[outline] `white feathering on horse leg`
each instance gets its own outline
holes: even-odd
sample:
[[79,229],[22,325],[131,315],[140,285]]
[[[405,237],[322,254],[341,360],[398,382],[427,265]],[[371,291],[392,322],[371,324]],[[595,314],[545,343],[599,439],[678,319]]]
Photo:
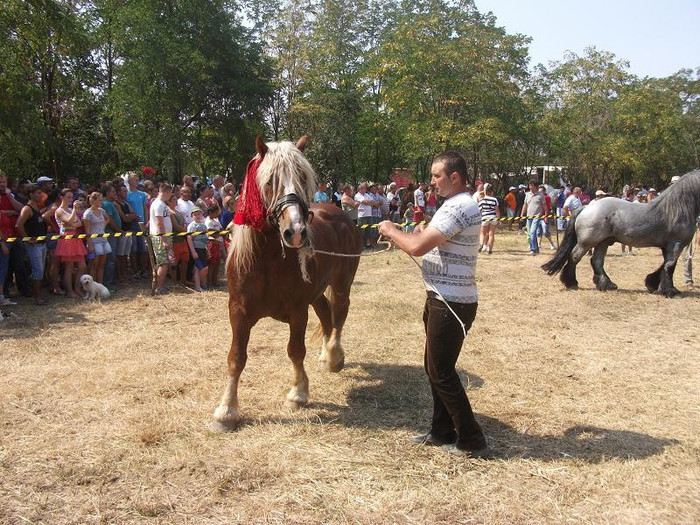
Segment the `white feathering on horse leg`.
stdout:
[[328,357],[327,345],[329,340],[329,338],[324,335],[323,335],[321,348],[321,352],[318,358],[318,361],[323,363],[327,361]]
[[293,363],[294,369],[294,385],[290,390],[286,398],[285,407],[295,410],[307,404],[309,397],[309,386],[308,377],[305,372],[302,359],[301,361]]
[[324,344],[325,360],[327,369],[332,372],[340,372],[344,366],[344,351],[340,342],[340,331],[333,329],[327,343],[324,337]]
[[222,422],[228,422],[237,421],[239,418],[239,409],[237,395],[238,380],[230,376],[219,406],[217,408],[214,413],[215,420]]
[[290,390],[287,396],[287,401],[292,403],[296,405],[304,405],[308,403],[309,396],[308,389],[308,385],[306,386],[307,390],[302,392],[295,384]]

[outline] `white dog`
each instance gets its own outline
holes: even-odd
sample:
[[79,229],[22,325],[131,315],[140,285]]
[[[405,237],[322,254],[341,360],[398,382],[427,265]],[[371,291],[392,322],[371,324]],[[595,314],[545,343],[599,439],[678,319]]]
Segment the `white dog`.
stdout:
[[103,285],[94,281],[90,275],[86,274],[81,276],[80,281],[83,288],[86,292],[85,299],[93,300],[98,298],[101,299],[106,299],[110,297],[110,293],[108,289]]

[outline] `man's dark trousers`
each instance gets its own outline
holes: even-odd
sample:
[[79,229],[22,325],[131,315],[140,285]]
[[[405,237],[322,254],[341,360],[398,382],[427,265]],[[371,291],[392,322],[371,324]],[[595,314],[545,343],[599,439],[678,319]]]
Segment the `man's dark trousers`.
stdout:
[[[486,441],[482,430],[475,418],[465,391],[455,368],[465,335],[458,321],[443,302],[430,293],[426,300],[423,317],[426,335],[424,365],[430,384],[434,403],[431,435],[446,442],[455,441],[458,448],[468,450],[477,450],[486,447]],[[476,316],[477,303],[466,304],[450,302],[450,306],[463,322],[468,332]]]

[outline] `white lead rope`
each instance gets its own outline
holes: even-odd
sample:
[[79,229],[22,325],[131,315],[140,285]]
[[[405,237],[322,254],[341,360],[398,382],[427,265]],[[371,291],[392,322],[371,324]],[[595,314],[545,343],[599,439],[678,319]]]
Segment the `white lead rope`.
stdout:
[[[391,249],[391,241],[378,241],[378,243],[386,244],[387,248],[377,252],[364,254],[345,254],[320,250],[312,248],[313,252],[316,253],[340,257],[364,257],[376,255],[386,252]],[[440,299],[447,307],[457,320],[462,329],[465,340],[467,336],[466,326],[437,289],[433,286],[426,283],[426,284]],[[415,258],[404,252],[418,267],[422,270],[421,266]]]
[[[425,284],[436,294],[447,307],[457,320],[461,327],[464,335],[465,340],[467,337],[467,333],[465,325],[459,317],[454,311],[449,304],[444,298],[440,292],[433,286],[427,283]],[[414,257],[408,254],[406,254],[421,270],[422,272],[422,267]]]

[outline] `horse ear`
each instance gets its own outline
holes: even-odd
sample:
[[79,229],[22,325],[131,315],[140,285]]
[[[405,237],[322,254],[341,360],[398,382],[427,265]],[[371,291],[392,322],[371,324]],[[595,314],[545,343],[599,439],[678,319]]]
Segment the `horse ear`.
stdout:
[[308,139],[308,135],[303,135],[305,136],[300,137],[298,141],[297,142],[296,147],[302,152],[304,152]]
[[264,157],[268,150],[267,146],[260,135],[259,134],[256,138],[255,143],[255,147],[257,152],[260,156],[262,158]]

